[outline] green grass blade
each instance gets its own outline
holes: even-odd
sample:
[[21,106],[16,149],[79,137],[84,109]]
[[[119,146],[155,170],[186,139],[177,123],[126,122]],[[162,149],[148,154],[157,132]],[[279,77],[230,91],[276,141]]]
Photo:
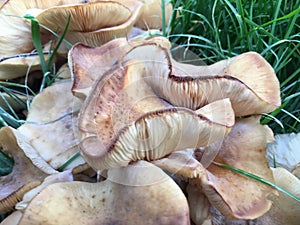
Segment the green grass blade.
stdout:
[[80,152],[78,152],[74,155],[61,166],[57,169],[57,170],[61,172],[62,171],[75,160],[79,157],[80,157]]
[[240,169],[224,164],[216,162],[213,162],[214,164],[219,166],[223,168],[225,168],[237,173],[245,176],[252,179],[262,183],[278,190],[284,194],[290,197],[300,203],[300,198],[299,198],[283,188],[277,185],[270,181],[256,175]]
[[47,70],[48,68],[48,72],[50,70],[54,57],[62,43],[67,32],[70,22],[70,17],[69,15],[67,22],[67,23],[64,29],[63,33],[60,37],[58,42],[50,56],[48,63]]
[[40,27],[38,21],[33,17],[29,15],[25,15],[24,18],[29,19],[31,23],[32,40],[33,44],[37,51],[39,55],[42,69],[44,74],[47,72],[47,66],[46,64],[44,55],[43,50],[41,39],[40,31]]

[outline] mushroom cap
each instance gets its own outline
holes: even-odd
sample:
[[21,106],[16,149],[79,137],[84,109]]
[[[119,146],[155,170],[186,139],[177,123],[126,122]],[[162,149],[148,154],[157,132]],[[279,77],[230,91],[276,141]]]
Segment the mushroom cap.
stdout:
[[[271,206],[271,201],[266,198],[271,193],[276,193],[271,187],[216,165],[212,163],[207,169],[207,176],[200,177],[202,189],[211,203],[224,215],[230,218],[241,219],[255,219],[267,212]],[[216,147],[220,149],[215,161],[221,163],[249,172],[273,182],[273,178],[271,170],[269,169],[265,155],[265,149],[268,142],[272,139],[273,135],[271,129],[266,126],[259,125],[260,117],[248,117],[250,118],[238,119],[231,131],[224,139],[221,145],[216,142],[206,148],[212,148]]]
[[[80,42],[92,46],[98,46],[107,42],[117,37],[125,37],[129,34],[132,27],[140,14],[142,4],[137,1],[130,0],[128,1],[100,1],[90,2],[86,4],[78,4],[57,6],[46,9],[39,13],[36,17],[39,22],[52,30],[60,30],[62,33],[70,15],[71,20],[65,39],[74,44]],[[84,18],[85,19],[79,19],[77,18]]]
[[[5,61],[0,62],[0,80],[14,79],[20,77],[21,77],[30,72],[38,71],[41,70],[40,60],[38,55],[33,55],[35,56],[20,57],[12,58],[4,60]],[[46,62],[48,60],[48,56],[46,55],[45,54],[45,58]]]
[[[21,18],[10,16],[6,15],[12,15],[22,17],[31,9],[43,9],[51,7],[56,5],[69,4],[73,4],[77,2],[81,2],[81,0],[71,0],[39,1],[27,0],[29,1],[15,0],[8,0],[0,7],[0,57],[7,56],[16,55],[22,53],[26,53],[31,52],[34,48],[33,44],[31,40],[32,39],[30,23],[26,20]],[[46,43],[45,39],[50,39],[42,35],[43,43]]]
[[[22,218],[19,224],[46,224],[44,225],[59,224],[62,220],[66,224],[125,224],[136,224],[143,221],[143,224],[172,224],[189,225],[190,223],[188,204],[183,193],[176,183],[161,170],[149,163],[141,161],[133,165],[119,170],[108,171],[108,180],[98,183],[73,182],[52,184],[41,191],[30,203],[26,209]],[[117,182],[109,177],[118,178]],[[124,185],[122,180],[128,182]]]
[[[45,161],[54,168],[57,169],[75,154],[79,151],[78,145],[79,143],[79,137],[77,126],[77,117],[76,110],[78,111],[81,106],[81,102],[71,94],[72,81],[65,81],[63,82],[58,82],[51,86],[46,88],[33,99],[27,118],[28,122],[19,127],[18,130],[29,139],[31,144]],[[71,168],[80,164],[84,163],[84,160],[80,157],[67,167],[66,169]]]
[[98,80],[102,78],[102,76],[114,67],[121,66],[122,58],[129,50],[138,45],[142,43],[148,42],[153,43],[164,46],[170,49],[170,42],[166,38],[160,37],[154,37],[149,40],[146,38],[136,38],[129,41],[125,38],[118,38],[111,41],[99,47],[90,47],[80,43],[74,45],[70,51],[69,50],[68,61],[72,76],[74,80],[72,90],[74,95],[84,100],[88,95],[94,83]]
[[[281,104],[279,82],[271,66],[258,54],[253,52],[245,53],[226,62],[221,62],[208,66],[201,66],[183,65],[172,60],[167,49],[157,45],[143,44],[134,48],[124,56],[124,60],[137,58],[143,62],[147,62],[147,70],[161,71],[160,67],[164,64],[168,65],[169,69],[162,72],[152,73],[147,72],[149,78],[148,83],[157,94],[162,98],[168,101],[175,106],[186,107],[195,110],[211,102],[225,98],[230,98],[236,116],[241,116],[271,112]],[[238,65],[256,65],[252,67],[248,66],[241,70]],[[160,61],[161,57],[156,55],[164,55],[165,61]]]
[[[39,157],[35,151],[30,145],[27,139],[21,134],[16,130],[10,127],[4,127],[0,129],[0,144],[3,151],[10,155],[14,160],[14,165],[13,169],[11,173],[5,176],[0,176],[0,190],[1,188],[0,197],[0,214],[7,212],[13,209],[16,203],[21,200],[23,196],[26,192],[39,185],[42,181],[47,175],[47,174],[39,169],[33,164],[40,164],[40,166],[44,166],[44,169],[48,172],[52,172],[53,168],[48,168],[45,162]],[[31,159],[33,159],[33,163]]]
[[296,134],[295,133],[291,133],[289,134],[280,134],[275,136],[275,142],[268,145],[267,150],[267,155],[269,160],[269,164],[271,167],[275,167],[274,164],[274,158],[276,162],[276,167],[280,167],[285,168],[290,171],[299,163],[300,163],[300,153],[299,149],[300,141],[300,133]]
[[26,208],[32,199],[43,189],[51,184],[56,183],[64,182],[68,182],[73,181],[73,177],[72,172],[71,170],[67,170],[59,173],[52,174],[46,177],[42,183],[36,187],[29,191],[25,193],[21,201],[16,204],[15,209],[22,211]]
[[[281,225],[284,224],[294,225],[298,225],[300,220],[300,203],[288,196],[280,192],[279,191],[279,195],[272,198],[273,203],[271,209],[264,215],[260,218],[258,218],[258,223],[263,224]],[[283,188],[296,196],[300,199],[300,180],[288,171],[286,169],[278,167],[279,168],[272,168],[273,176],[274,176],[275,184]]]
[[[162,28],[162,14],[161,1],[159,0],[140,0],[140,2],[143,2],[143,9],[141,15],[134,26],[144,29],[157,29]],[[173,11],[172,4],[171,2],[167,2],[169,3],[165,3],[165,17],[166,25],[167,27],[168,23]]]
[[[129,162],[141,159],[154,160],[162,157],[174,151],[192,147],[197,147],[206,146],[214,141],[224,137],[229,131],[234,122],[234,115],[229,100],[220,101],[219,103],[229,109],[220,108],[219,112],[223,115],[215,118],[208,109],[202,111],[201,109],[195,112],[185,108],[175,108],[155,95],[144,79],[146,70],[144,64],[137,61],[128,61],[124,67],[120,69],[116,69],[102,77],[94,87],[90,95],[85,102],[80,113],[79,124],[79,129],[82,135],[81,150],[87,161],[94,169],[98,170],[126,166]],[[222,116],[227,117],[224,120]]]

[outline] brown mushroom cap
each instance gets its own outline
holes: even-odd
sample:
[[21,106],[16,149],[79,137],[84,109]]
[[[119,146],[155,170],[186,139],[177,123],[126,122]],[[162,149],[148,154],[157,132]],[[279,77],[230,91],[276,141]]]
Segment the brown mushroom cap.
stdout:
[[[24,19],[13,16],[23,17],[30,9],[43,9],[51,7],[56,5],[67,4],[73,4],[81,2],[81,0],[72,0],[50,1],[36,1],[30,0],[26,1],[18,0],[8,0],[0,7],[0,57],[14,55],[22,53],[26,53],[30,52],[34,49],[33,44],[31,40],[32,39],[31,32],[30,23]],[[44,36],[42,36],[42,39],[49,39]],[[7,16],[8,15],[14,15],[12,16]]]
[[[272,68],[259,54],[251,52],[240,55],[228,61],[228,65],[224,68],[225,62],[219,62],[210,66],[199,66],[185,65],[178,63],[171,59],[167,50],[160,46],[147,44],[143,44],[134,48],[124,56],[124,60],[137,58],[146,64],[148,79],[148,83],[152,88],[161,98],[165,99],[175,106],[187,107],[194,110],[214,101],[225,98],[230,98],[234,111],[237,116],[242,116],[269,112],[274,110],[281,104],[279,84],[278,80]],[[161,71],[160,67],[166,63],[170,70]],[[255,65],[253,66],[245,66],[243,70],[239,69],[239,65]],[[164,55],[165,60],[161,61],[162,57],[156,55]],[[219,75],[214,73],[219,71]],[[150,71],[159,71],[154,73]],[[209,71],[212,70],[213,74]]]
[[135,46],[146,42],[154,43],[169,48],[170,44],[168,40],[164,38],[160,37],[156,37],[149,40],[146,38],[136,38],[129,41],[125,38],[118,38],[111,41],[105,44],[100,47],[89,47],[79,43],[73,46],[69,53],[68,58],[69,65],[74,81],[72,89],[74,95],[84,100],[89,93],[94,83],[98,80],[102,78],[102,76],[114,67],[121,66],[122,58],[127,52]]
[[[77,115],[74,111],[78,112],[81,106],[81,102],[71,94],[72,81],[65,81],[63,82],[59,82],[45,89],[33,99],[27,118],[28,123],[23,124],[18,130],[29,139],[31,144],[45,161],[54,168],[57,169],[75,154],[79,151],[78,145],[79,141],[77,125]],[[71,168],[85,162],[80,156],[79,158],[66,168]]]
[[72,172],[71,170],[67,170],[59,173],[52,174],[46,177],[42,183],[41,184],[25,193],[21,201],[16,204],[15,209],[22,211],[26,208],[32,199],[43,189],[51,184],[56,183],[64,182],[68,182],[73,181],[73,177]]
[[[26,209],[22,218],[19,224],[42,224],[47,225],[63,223],[68,224],[129,224],[136,224],[143,221],[143,224],[159,224],[157,225],[168,224],[189,225],[190,223],[188,204],[184,195],[176,183],[161,170],[149,163],[143,162],[139,162],[134,165],[118,170],[108,171],[108,179],[99,183],[71,182],[67,183],[59,183],[51,185],[42,190],[39,195],[34,198]],[[126,185],[114,181],[109,177],[122,177],[130,183]]]
[[[200,177],[203,190],[211,203],[222,213],[229,218],[244,219],[254,219],[266,213],[271,208],[271,202],[266,197],[274,191],[271,187],[216,165],[212,164],[207,169],[207,176]],[[265,150],[267,143],[273,138],[272,131],[266,126],[259,125],[259,117],[248,117],[250,118],[238,119],[231,131],[224,139],[215,161],[229,165],[257,175],[273,182],[273,178],[271,170],[269,169],[265,155]],[[218,143],[214,143],[207,148],[219,147]]]
[[[175,108],[155,95],[150,87],[145,83],[144,79],[146,70],[143,63],[136,61],[128,61],[124,68],[115,70],[100,79],[93,89],[91,94],[85,102],[80,114],[79,125],[79,129],[82,135],[81,150],[89,164],[97,170],[125,166],[131,161],[142,159],[152,160],[160,158],[174,151],[184,149],[190,147],[197,147],[206,146],[210,143],[221,138],[227,134],[234,122],[234,115],[229,100],[220,101],[221,105],[228,109],[220,108],[216,114],[221,113],[222,115],[215,118],[211,115],[211,111],[207,109],[194,112],[188,109],[182,108]],[[223,115],[226,119],[222,119]],[[219,107],[212,107],[215,109]]]
[[139,16],[142,4],[137,1],[130,0],[125,2],[121,1],[97,1],[84,4],[79,4],[58,6],[49,8],[39,13],[36,17],[39,22],[52,30],[58,30],[63,31],[67,23],[69,16],[71,21],[65,38],[70,42],[74,44],[78,42],[82,42],[91,46],[98,46],[107,42],[117,37],[123,37],[129,35],[131,28]]
[[[0,140],[1,148],[14,159],[14,165],[13,169],[11,173],[5,176],[0,176],[0,214],[4,213],[8,211],[12,210],[16,203],[21,200],[23,196],[26,192],[39,185],[42,181],[47,175],[35,166],[31,160],[32,157],[36,164],[39,162],[40,166],[44,166],[44,169],[51,172],[51,168],[48,170],[46,169],[47,165],[37,154],[33,148],[29,146],[28,140],[24,137],[16,130],[9,127],[5,127],[0,130]],[[24,154],[23,149],[26,149]]]

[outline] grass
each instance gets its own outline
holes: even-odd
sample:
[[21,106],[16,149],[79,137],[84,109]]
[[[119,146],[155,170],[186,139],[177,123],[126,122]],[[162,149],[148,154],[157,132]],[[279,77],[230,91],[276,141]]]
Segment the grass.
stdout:
[[[272,128],[275,134],[294,132],[300,132],[300,60],[300,31],[299,27],[300,17],[300,0],[289,1],[285,0],[269,1],[264,0],[241,1],[219,0],[211,1],[205,0],[201,1],[191,0],[171,0],[174,7],[172,18],[167,27],[162,27],[163,35],[168,37],[170,41],[194,52],[200,59],[209,64],[249,51],[255,51],[259,53],[273,66],[281,85],[282,107],[267,115],[263,115],[262,123],[267,124]],[[43,75],[38,88],[34,91],[26,82],[22,84],[16,81],[0,81],[0,90],[12,97],[16,103],[24,105],[28,109],[30,105],[30,100],[25,102],[19,99],[18,94],[33,96],[39,92],[45,87],[52,84],[56,75],[52,68],[54,55],[65,34],[67,26],[62,36],[58,37],[59,41],[52,51],[48,62],[46,62],[40,41],[39,24],[31,17],[27,15],[25,18],[31,20],[34,47],[35,46],[39,55],[42,63]],[[24,123],[26,116],[20,112],[15,112],[4,97],[0,94],[6,105],[5,109],[0,106],[0,127],[9,125],[16,128]],[[10,172],[14,161],[0,151],[0,177]],[[235,171],[249,176],[261,182],[258,178],[253,176],[245,171]],[[233,170],[225,165],[218,165]]]

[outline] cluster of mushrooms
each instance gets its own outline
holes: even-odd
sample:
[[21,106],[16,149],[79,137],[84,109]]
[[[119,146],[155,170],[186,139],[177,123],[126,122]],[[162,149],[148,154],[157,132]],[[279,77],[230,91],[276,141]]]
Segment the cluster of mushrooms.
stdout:
[[[24,124],[17,129],[7,126],[0,129],[0,145],[2,150],[14,159],[13,172],[0,178],[0,214],[13,211],[0,225],[15,224],[151,224],[194,225],[248,224],[267,225],[298,224],[300,214],[298,202],[266,185],[222,167],[220,163],[235,167],[276,183],[300,198],[300,181],[292,172],[282,168],[270,168],[266,155],[266,146],[274,140],[272,129],[260,124],[260,114],[272,112],[281,104],[279,83],[271,66],[258,53],[250,52],[207,66],[198,66],[177,62],[172,56],[170,42],[165,38],[140,36],[128,39],[133,26],[144,28],[159,28],[161,23],[154,6],[160,7],[156,1],[124,1],[120,0],[106,1],[31,1],[9,0],[1,6],[0,24],[7,24],[6,37],[0,31],[0,46],[7,45],[6,49],[0,48],[0,56],[6,59],[0,62],[0,80],[13,79],[26,74],[30,77],[40,70],[39,60],[32,50],[30,23],[22,18],[2,16],[33,14],[40,24],[59,33],[66,23],[70,14],[71,22],[65,39],[74,45],[70,50],[64,44],[59,50],[57,58],[67,57],[68,62],[56,72],[60,80],[45,89],[33,98]],[[49,50],[49,41],[53,42],[46,30],[42,30],[43,45]],[[25,57],[9,57],[21,54]],[[9,44],[5,39],[11,36]]]

